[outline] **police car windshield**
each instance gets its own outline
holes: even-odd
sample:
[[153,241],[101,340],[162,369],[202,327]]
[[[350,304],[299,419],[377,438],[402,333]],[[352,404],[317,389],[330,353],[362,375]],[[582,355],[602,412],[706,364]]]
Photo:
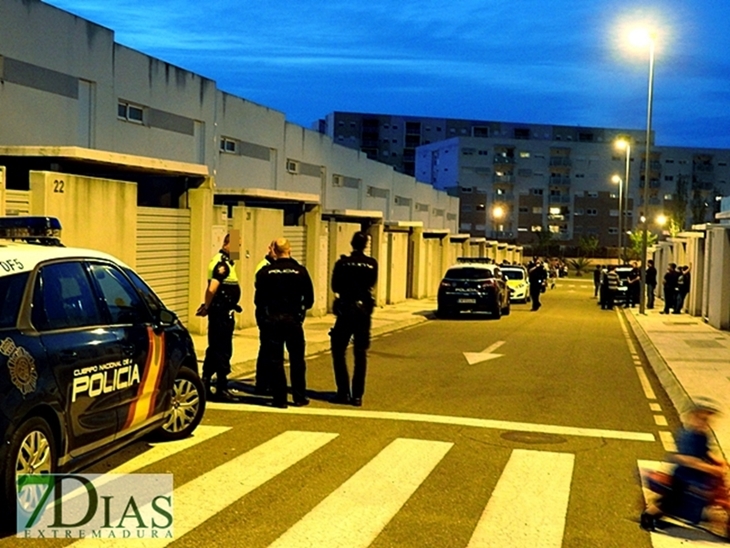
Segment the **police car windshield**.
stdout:
[[452,279],[480,279],[493,278],[493,274],[491,270],[484,268],[476,268],[464,267],[462,268],[452,268],[446,273],[445,278]]
[[502,273],[505,278],[511,280],[521,280],[525,278],[523,270],[516,270],[502,269]]
[[0,277],[0,329],[15,327],[17,320],[17,315],[19,310],[25,287],[29,274],[25,272],[8,276]]

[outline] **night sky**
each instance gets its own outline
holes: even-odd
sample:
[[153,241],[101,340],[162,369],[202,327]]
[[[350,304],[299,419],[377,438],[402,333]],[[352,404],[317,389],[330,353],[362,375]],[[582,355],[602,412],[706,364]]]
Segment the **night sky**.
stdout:
[[631,27],[646,24],[656,35],[653,129],[659,146],[730,148],[730,2],[723,0],[514,0],[405,1],[369,0],[363,2],[320,0],[252,1],[246,0],[154,0],[51,0],[47,2],[116,31],[117,42],[217,81],[219,89],[285,113],[288,120],[306,127],[334,110],[532,123],[646,129],[649,62],[648,47],[630,49],[627,38]]

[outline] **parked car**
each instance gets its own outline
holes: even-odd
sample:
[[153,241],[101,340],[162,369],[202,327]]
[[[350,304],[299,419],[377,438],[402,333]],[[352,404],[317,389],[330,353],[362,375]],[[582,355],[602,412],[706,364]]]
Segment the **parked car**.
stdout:
[[526,268],[519,265],[501,266],[500,270],[510,290],[510,302],[516,302],[527,303],[530,299],[529,286],[530,286]]
[[23,474],[48,474],[75,470],[151,432],[165,441],[189,437],[200,422],[205,408],[205,391],[199,375],[196,356],[190,334],[147,284],[128,266],[107,254],[96,251],[63,247],[60,243],[60,224],[57,219],[40,217],[0,218],[0,419],[3,515],[2,524],[7,529],[15,526],[17,498],[21,505],[31,502],[16,490],[16,476]]
[[[628,281],[629,275],[633,268],[630,266],[617,266],[616,269],[619,279],[619,285],[617,291],[614,296],[614,306],[625,306],[628,302]],[[607,273],[606,267],[602,271],[602,281]]]
[[509,289],[497,265],[470,259],[466,259],[449,268],[440,284],[437,298],[438,302],[437,315],[444,318],[453,316],[465,311],[473,312],[484,311],[490,312],[492,316],[497,319],[510,313]]

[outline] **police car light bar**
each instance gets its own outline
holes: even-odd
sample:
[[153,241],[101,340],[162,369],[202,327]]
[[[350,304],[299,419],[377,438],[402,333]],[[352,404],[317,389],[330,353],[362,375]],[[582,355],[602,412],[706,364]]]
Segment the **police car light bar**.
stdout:
[[489,264],[493,264],[494,262],[492,258],[484,257],[457,257],[457,263],[474,263]]
[[36,243],[60,246],[61,230],[61,225],[59,220],[54,217],[28,216],[17,216],[13,217],[0,217],[0,239],[21,240],[31,243]]

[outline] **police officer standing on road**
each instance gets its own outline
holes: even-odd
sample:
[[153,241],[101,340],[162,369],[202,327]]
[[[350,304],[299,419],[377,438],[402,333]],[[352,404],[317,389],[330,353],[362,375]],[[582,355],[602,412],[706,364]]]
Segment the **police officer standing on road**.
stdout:
[[536,311],[541,307],[540,296],[544,289],[547,277],[547,273],[541,260],[536,257],[528,266],[528,277],[530,284],[530,295],[532,303],[531,311]]
[[[338,295],[333,306],[337,318],[334,326],[330,333],[334,372],[337,389],[337,395],[333,401],[337,403],[351,403],[356,406],[361,406],[364,392],[367,362],[367,352],[370,342],[371,317],[375,303],[372,290],[377,282],[378,265],[375,259],[364,254],[368,239],[367,233],[356,232],[351,239],[352,253],[348,256],[343,255],[335,264],[332,277],[332,290]],[[353,339],[354,365],[351,390],[346,358],[346,351],[351,338]]]
[[291,248],[287,239],[279,238],[273,244],[274,261],[260,269],[256,275],[255,306],[261,309],[261,316],[264,333],[263,340],[265,356],[269,364],[269,376],[274,407],[287,408],[287,380],[284,365],[284,346],[286,345],[289,355],[292,392],[294,405],[303,406],[309,403],[306,394],[305,344],[303,323],[306,311],[314,305],[314,295],[312,282],[307,269],[291,257]]
[[[204,303],[197,309],[196,316],[208,317],[208,343],[203,366],[203,381],[210,399],[221,401],[237,401],[236,397],[229,392],[227,378],[231,370],[230,361],[233,353],[232,340],[235,322],[234,313],[243,311],[238,304],[241,292],[230,251],[230,234],[226,234],[222,247],[209,263],[208,270],[208,285],[206,290]],[[212,376],[215,376],[216,392],[211,394]]]

